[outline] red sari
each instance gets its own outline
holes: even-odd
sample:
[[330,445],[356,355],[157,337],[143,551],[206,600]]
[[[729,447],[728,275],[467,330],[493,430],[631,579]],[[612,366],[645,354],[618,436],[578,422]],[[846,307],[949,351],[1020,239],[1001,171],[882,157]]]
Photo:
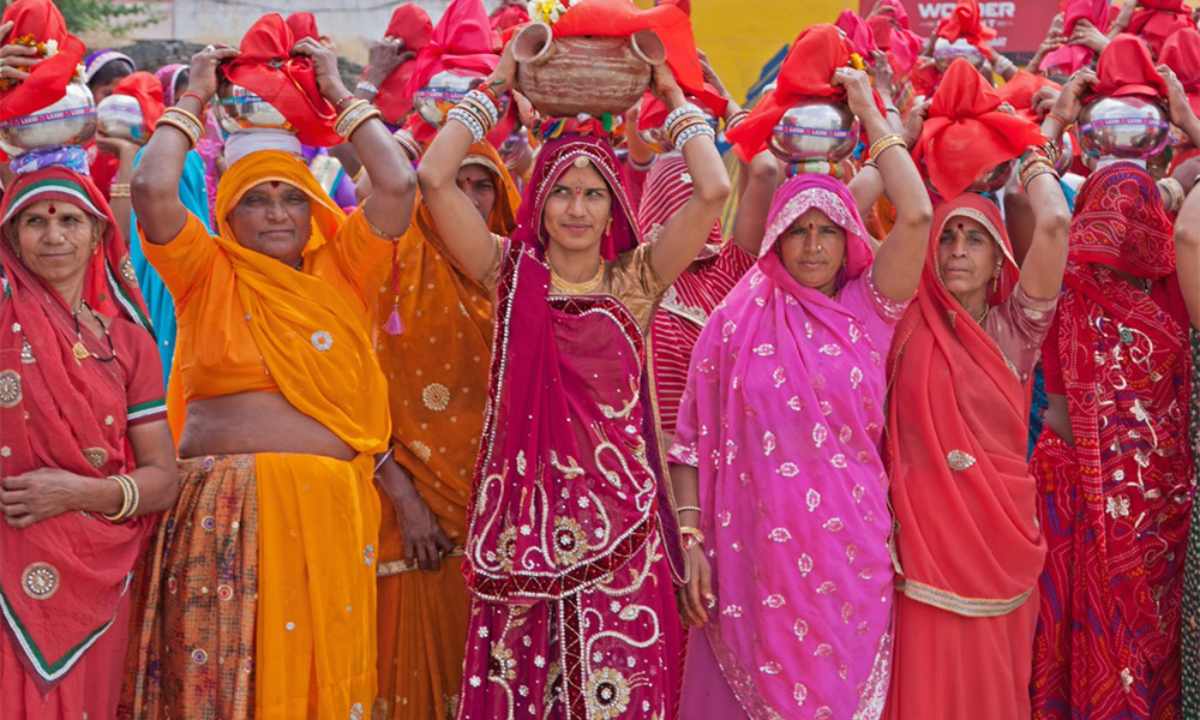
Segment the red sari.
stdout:
[[[1070,446],[1049,429],[1043,431],[1031,463],[1041,497],[1040,520],[1050,546],[1047,567],[1040,581],[1041,605],[1035,648],[1033,692],[1034,718],[1122,717],[1167,720],[1180,717],[1179,619],[1185,554],[1191,504],[1193,457],[1187,444],[1191,367],[1187,318],[1176,279],[1172,227],[1151,176],[1132,163],[1118,163],[1093,174],[1080,192],[1072,228],[1070,257],[1058,317],[1044,348],[1047,392],[1066,396],[1075,446]],[[1118,277],[1116,271],[1152,282],[1147,293]]]

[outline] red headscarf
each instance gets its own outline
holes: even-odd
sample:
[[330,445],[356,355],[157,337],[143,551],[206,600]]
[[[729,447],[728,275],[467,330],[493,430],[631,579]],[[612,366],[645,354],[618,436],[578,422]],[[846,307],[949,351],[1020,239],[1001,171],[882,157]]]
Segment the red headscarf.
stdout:
[[1038,127],[1025,118],[999,111],[1003,100],[997,92],[969,62],[960,58],[950,66],[935,92],[921,136],[913,150],[913,159],[919,163],[923,161],[931,184],[943,198],[954,198],[961,194],[984,172],[1020,155],[1032,145],[1042,145],[1045,141]]
[[1123,33],[1116,36],[1100,55],[1097,70],[1099,81],[1093,88],[1095,94],[1101,96],[1121,96],[1134,95],[1164,98],[1167,94],[1165,83],[1157,71],[1149,50],[1143,41],[1136,36],[1127,33]]
[[30,114],[58,101],[65,95],[65,91],[85,53],[85,46],[79,39],[68,33],[64,18],[51,0],[17,0],[6,8],[0,19],[0,25],[11,21],[16,23],[6,38],[0,38],[0,43],[7,43],[30,34],[39,42],[45,43],[51,41],[57,42],[57,52],[28,70],[30,76],[17,86],[0,94],[0,122]]
[[131,96],[137,100],[143,116],[144,128],[147,134],[152,133],[159,118],[164,112],[164,101],[162,84],[153,74],[143,71],[137,71],[123,78],[114,88],[113,94]]
[[911,71],[924,45],[924,40],[910,29],[907,11],[899,0],[881,0],[880,7],[881,11],[866,20],[873,34],[877,47],[888,54],[890,64],[898,77],[903,77]]
[[996,31],[983,22],[978,0],[959,0],[952,13],[938,24],[935,33],[938,37],[943,38],[951,42],[961,39],[965,39],[974,46],[981,49],[986,48],[989,41],[996,37]]
[[1156,55],[1160,52],[1165,41],[1178,30],[1192,26],[1190,9],[1183,0],[1140,0],[1139,9],[1135,11],[1125,32],[1141,37]]
[[1013,77],[996,91],[1004,102],[1008,103],[1022,116],[1032,121],[1036,121],[1037,117],[1033,107],[1033,96],[1044,87],[1051,87],[1061,91],[1061,86],[1042,75],[1036,75],[1023,69],[1017,72]]
[[854,50],[865,59],[869,61],[875,51],[879,49],[874,33],[865,20],[857,13],[851,10],[844,10],[835,21],[835,25],[844,32]]
[[[433,25],[428,13],[420,6],[414,3],[407,3],[396,7],[383,36],[402,40],[406,51],[419,52],[428,45],[433,35]],[[412,110],[412,97],[408,90],[415,65],[415,60],[409,60],[394,69],[381,85],[374,104],[382,111],[385,121],[394,124],[398,123]]]
[[516,4],[508,4],[500,6],[490,15],[490,22],[492,30],[501,36],[502,43],[506,44],[516,28],[529,22],[530,16],[524,5]]
[[445,70],[459,70],[475,72],[485,76],[491,73],[498,64],[500,47],[497,35],[493,31],[485,9],[481,0],[452,0],[434,29],[430,42],[421,49],[415,61],[407,90],[410,96],[425,86],[434,75]]
[[[1110,0],[1066,0],[1063,21],[1063,34],[1069,37],[1078,23],[1083,20],[1087,20],[1103,33],[1107,34],[1110,23]],[[1069,75],[1090,64],[1095,54],[1092,49],[1079,45],[1068,44],[1056,49],[1047,55],[1040,64],[1041,69],[1057,68]]]
[[1168,66],[1174,71],[1187,93],[1190,104],[1195,112],[1200,113],[1200,31],[1193,27],[1187,27],[1176,32],[1165,42],[1158,60]]
[[842,99],[845,95],[845,90],[830,83],[836,69],[848,66],[853,48],[834,25],[818,24],[805,30],[797,37],[780,68],[775,89],[763,96],[747,119],[725,134],[745,163],[763,149],[773,129],[787,110],[801,99],[817,97]]
[[1096,264],[1106,266],[1140,278],[1155,280],[1174,274],[1176,265],[1173,236],[1173,222],[1165,210],[1158,190],[1152,178],[1134,163],[1123,162],[1114,164],[1092,174],[1081,189],[1075,201],[1076,212],[1071,225],[1069,261],[1077,265]]
[[340,144],[344,140],[332,129],[339,113],[319,92],[312,60],[306,56],[291,54],[297,39],[281,15],[273,13],[263,16],[248,30],[241,42],[239,55],[225,67],[225,72],[230,81],[253,92],[275,107],[295,128],[301,143],[315,146],[330,146]]
[[297,42],[302,39],[309,38],[319,41],[320,36],[315,17],[313,13],[309,12],[292,13],[287,17],[285,22],[292,31],[294,40]]

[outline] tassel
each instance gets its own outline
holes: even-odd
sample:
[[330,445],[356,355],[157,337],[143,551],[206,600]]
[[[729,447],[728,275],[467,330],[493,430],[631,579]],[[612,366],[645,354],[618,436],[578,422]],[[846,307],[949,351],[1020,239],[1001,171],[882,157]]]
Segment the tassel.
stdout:
[[393,336],[398,336],[404,333],[404,325],[400,317],[397,304],[393,308],[383,328],[387,334]]
[[393,296],[393,308],[384,325],[384,331],[389,335],[395,337],[404,333],[405,328],[398,311],[399,299],[399,275],[397,243],[393,243],[392,254],[392,263],[390,283]]

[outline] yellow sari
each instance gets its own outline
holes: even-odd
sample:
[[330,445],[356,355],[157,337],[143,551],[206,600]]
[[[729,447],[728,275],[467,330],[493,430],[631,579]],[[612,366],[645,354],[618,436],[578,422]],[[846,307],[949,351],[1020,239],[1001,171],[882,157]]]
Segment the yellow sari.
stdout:
[[[426,206],[418,200],[411,229],[400,241],[391,285],[381,297],[381,317],[396,309],[406,326],[401,335],[382,336],[380,362],[387,376],[393,420],[394,454],[456,548],[437,571],[420,571],[412,558],[405,558],[402,532],[388,498],[384,497],[379,590],[379,696],[375,708],[377,720],[455,718],[461,677],[469,603],[461,568],[461,546],[466,536],[466,508],[470,498],[475,459],[482,428],[492,342],[492,296],[488,290],[464,276],[449,257]],[[496,201],[487,223],[494,234],[511,234],[520,196],[498,153],[486,142],[473,146],[465,162],[486,168],[496,180]]]

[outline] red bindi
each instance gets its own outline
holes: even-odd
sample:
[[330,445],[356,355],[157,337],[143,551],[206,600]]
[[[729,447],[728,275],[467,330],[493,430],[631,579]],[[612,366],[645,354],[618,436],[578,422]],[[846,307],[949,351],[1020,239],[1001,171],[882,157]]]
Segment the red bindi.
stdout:
[[56,208],[54,205],[50,205],[48,209],[48,214],[52,216],[56,214]]

